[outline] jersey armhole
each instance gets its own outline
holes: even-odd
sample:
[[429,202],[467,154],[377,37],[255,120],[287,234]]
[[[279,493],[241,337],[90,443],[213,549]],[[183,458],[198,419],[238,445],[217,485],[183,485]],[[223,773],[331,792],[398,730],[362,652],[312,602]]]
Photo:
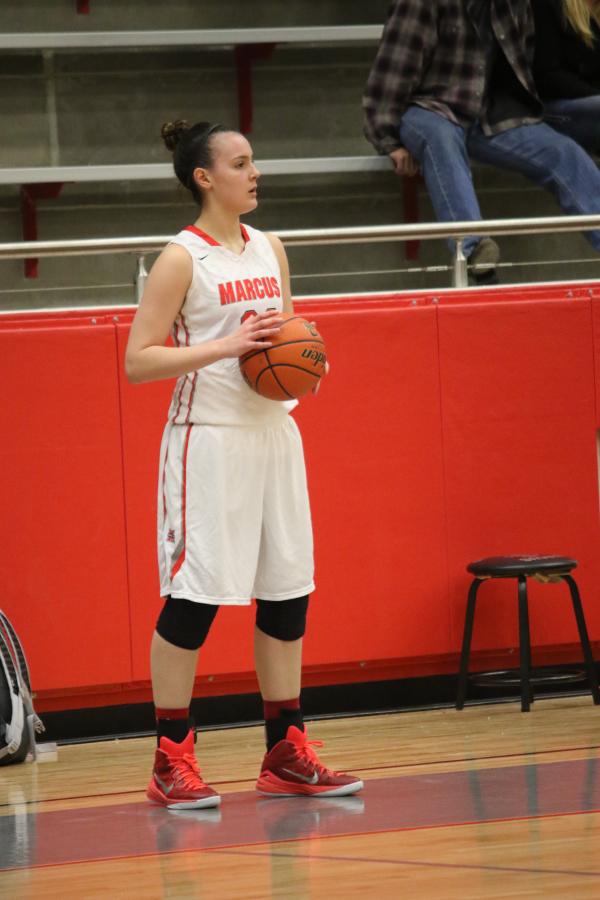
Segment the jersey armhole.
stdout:
[[280,262],[276,252],[266,232],[260,232],[261,236],[271,255],[272,259],[275,264],[278,276],[281,289],[283,290],[283,280]]
[[178,240],[178,235],[169,241],[169,243],[182,248],[186,250],[191,260],[192,266],[192,276],[186,295],[182,309],[184,308],[188,296],[192,289],[196,287],[198,282],[199,267],[199,263],[191,249],[184,240]]

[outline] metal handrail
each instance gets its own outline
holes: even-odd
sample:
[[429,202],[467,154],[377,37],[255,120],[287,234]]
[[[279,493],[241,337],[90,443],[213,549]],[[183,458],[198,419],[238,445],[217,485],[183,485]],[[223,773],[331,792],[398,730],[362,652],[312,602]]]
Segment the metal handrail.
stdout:
[[379,40],[382,32],[382,24],[356,24],[349,25],[289,26],[262,28],[191,29],[163,30],[37,32],[0,33],[0,49],[11,50],[52,49],[99,49],[182,46],[232,46],[244,44],[269,43],[330,43]]
[[[360,226],[313,229],[279,230],[275,232],[285,244],[292,246],[302,246],[337,243],[377,242],[393,240],[424,240],[446,238],[464,238],[471,235],[485,235],[489,236],[584,231],[600,227],[600,214],[593,215],[500,219],[450,223],[446,222],[399,225]],[[148,252],[159,251],[172,239],[173,234],[156,236],[25,242],[0,243],[0,259],[22,259],[27,258],[127,252]]]
[[[403,225],[360,226],[317,229],[282,230],[274,232],[286,246],[298,246],[378,242],[397,240],[429,240],[447,238],[457,239],[454,266],[454,287],[467,287],[467,263],[463,251],[463,240],[468,236],[483,235],[487,236],[537,234],[584,231],[600,227],[600,215],[584,215],[485,220],[453,223],[444,222]],[[144,258],[146,253],[159,252],[172,239],[172,235],[157,236],[4,243],[0,245],[0,260],[117,253],[135,253],[139,255],[136,294],[140,295],[139,281],[145,280]]]

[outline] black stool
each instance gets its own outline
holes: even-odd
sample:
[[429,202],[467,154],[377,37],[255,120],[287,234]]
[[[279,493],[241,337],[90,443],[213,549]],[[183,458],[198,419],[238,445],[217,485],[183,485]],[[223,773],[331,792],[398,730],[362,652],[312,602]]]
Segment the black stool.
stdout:
[[529,711],[533,698],[531,683],[531,655],[527,587],[527,577],[533,577],[542,582],[565,581],[569,587],[585,663],[590,690],[595,704],[600,704],[600,694],[595,666],[588,635],[579,592],[575,581],[569,573],[577,566],[577,560],[558,556],[513,556],[509,557],[490,557],[469,564],[466,569],[475,576],[469,590],[460,663],[456,709],[461,710],[464,706],[467,684],[469,659],[477,591],[484,580],[496,578],[518,578],[521,703],[521,711]]

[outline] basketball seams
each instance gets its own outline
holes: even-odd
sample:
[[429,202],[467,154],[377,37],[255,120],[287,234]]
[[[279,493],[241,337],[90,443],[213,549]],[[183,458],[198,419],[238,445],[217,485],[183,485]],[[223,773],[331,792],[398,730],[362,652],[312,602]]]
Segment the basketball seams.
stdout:
[[[271,371],[273,377],[280,388],[286,396],[290,399],[294,399],[293,395],[289,393],[278,378],[270,359],[268,350],[265,350],[264,353],[268,362],[268,366]],[[259,378],[257,378],[256,384],[258,387],[258,382]]]
[[315,335],[311,334],[306,319],[297,315],[285,319],[284,328],[296,320],[298,324],[294,325],[287,340],[285,331],[280,337],[285,338],[281,342],[277,341],[270,346],[259,347],[250,351],[239,358],[239,363],[244,380],[250,388],[268,399],[277,400],[295,399],[304,396],[318,382],[324,371],[326,358],[325,343],[315,328]]
[[294,399],[285,389],[278,380],[270,367],[264,367],[259,374],[256,381],[256,389],[258,392],[258,385],[260,381],[266,373],[270,373],[277,387],[284,396],[274,397],[263,394],[262,395],[275,402],[279,402]]
[[288,362],[272,362],[266,349],[259,352],[266,357],[267,362],[259,371],[252,383],[246,372],[242,372],[245,381],[251,389],[258,391],[259,382],[264,373],[270,370],[277,384],[289,399],[294,399],[294,396],[288,392],[282,384],[275,371],[276,368],[291,369],[295,369],[318,381],[321,377],[321,374],[311,371],[304,367]]
[[303,343],[310,343],[319,344],[324,347],[324,341],[321,339],[309,338],[300,338],[302,339],[291,340],[279,343],[272,347],[264,348],[260,348],[249,352],[240,357],[240,362],[245,362],[251,359],[258,354],[266,352],[271,349],[276,349],[294,344]]
[[318,373],[309,371],[309,370],[301,366],[291,363],[283,362],[285,363],[271,363],[270,368],[274,369],[279,367],[282,368],[288,368],[297,369],[305,374],[318,380],[322,376]]

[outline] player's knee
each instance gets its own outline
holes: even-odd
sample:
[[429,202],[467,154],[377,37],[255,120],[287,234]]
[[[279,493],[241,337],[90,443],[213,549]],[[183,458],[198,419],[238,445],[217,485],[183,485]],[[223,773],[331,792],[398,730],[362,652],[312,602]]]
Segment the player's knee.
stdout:
[[168,596],[157,621],[156,630],[160,637],[169,643],[182,649],[193,650],[199,649],[205,641],[219,607],[214,605],[196,602],[185,599]]
[[265,635],[284,641],[296,641],[305,635],[309,595],[281,601],[256,600],[256,625]]

